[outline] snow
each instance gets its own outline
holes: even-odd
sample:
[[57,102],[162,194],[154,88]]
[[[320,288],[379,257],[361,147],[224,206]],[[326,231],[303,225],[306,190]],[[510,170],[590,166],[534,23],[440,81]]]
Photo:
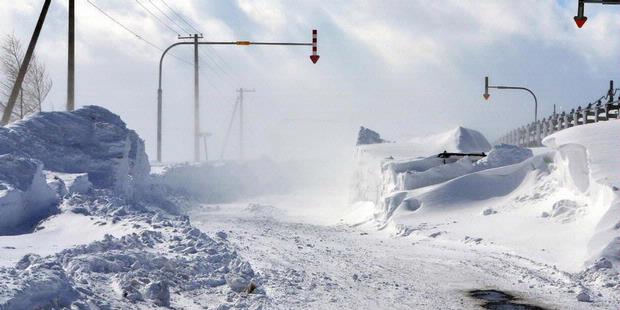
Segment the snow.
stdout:
[[[72,112],[41,113],[0,130],[0,176],[0,248],[0,309],[60,308],[81,309],[141,309],[164,308],[318,309],[369,308],[459,309],[483,306],[473,292],[491,292],[497,296],[509,296],[511,303],[529,304],[545,308],[580,309],[620,307],[619,244],[618,154],[620,122],[613,121],[584,125],[562,131],[544,139],[545,147],[529,149],[508,145],[490,146],[481,133],[460,127],[441,134],[398,142],[356,146],[355,169],[349,172],[346,162],[272,161],[263,158],[254,161],[166,164],[150,169],[142,140],[115,115],[100,107],[88,107]],[[450,152],[487,153],[487,157],[469,156],[445,159],[436,156],[445,150]],[[352,177],[353,185],[341,181]]]
[[86,106],[71,113],[63,112],[50,112],[38,113],[4,127],[0,128],[0,154],[12,154],[18,156],[41,161],[47,170],[65,173],[87,173],[90,181],[97,188],[111,188],[121,193],[131,196],[135,185],[141,184],[147,177],[149,173],[148,159],[144,151],[144,143],[133,130],[127,129],[125,124],[118,116],[103,108],[95,106]]
[[[429,238],[446,242],[462,242],[495,251],[501,251],[547,264],[571,273],[600,292],[612,293],[608,287],[618,287],[618,260],[620,255],[618,182],[620,178],[614,172],[620,170],[620,162],[617,157],[620,147],[616,134],[619,130],[620,122],[611,121],[572,128],[547,137],[544,141],[545,147],[531,150],[508,145],[496,145],[483,160],[474,161],[467,157],[444,163],[433,157],[437,147],[429,143],[427,150],[412,148],[402,157],[393,156],[393,149],[376,147],[371,155],[382,160],[370,161],[361,147],[358,151],[359,168],[354,180],[355,187],[354,206],[360,206],[356,220],[367,218],[363,225],[388,232],[392,235],[422,240]],[[605,268],[601,269],[594,265],[601,259],[606,259]],[[425,137],[412,141],[428,141]]]
[[588,250],[591,254],[590,262],[600,256],[609,259],[617,270],[620,270],[620,199],[618,189],[620,185],[620,159],[618,155],[620,148],[620,141],[617,136],[620,131],[620,121],[607,121],[567,129],[554,134],[544,139],[543,144],[559,150],[568,162],[569,168],[565,177],[572,180],[573,186],[593,200],[587,211],[596,214],[595,220],[596,224],[593,235],[588,244]]
[[116,309],[165,307],[182,308],[247,308],[251,305],[260,306],[265,298],[261,278],[244,259],[237,254],[222,234],[210,237],[194,227],[186,216],[178,214],[180,209],[192,205],[193,197],[179,196],[174,189],[161,182],[161,176],[150,176],[143,141],[115,115],[100,107],[89,106],[72,112],[44,112],[0,129],[0,257],[0,309],[70,308],[75,309]]
[[10,154],[0,155],[0,235],[13,234],[22,233],[31,229],[34,224],[40,220],[48,216],[56,211],[57,198],[53,190],[48,187],[42,172],[42,164],[35,160],[19,157]]

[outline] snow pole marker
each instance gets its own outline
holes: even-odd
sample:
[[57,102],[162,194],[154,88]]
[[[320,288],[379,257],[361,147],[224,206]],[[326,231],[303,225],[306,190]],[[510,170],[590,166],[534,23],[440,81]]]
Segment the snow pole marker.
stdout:
[[318,52],[317,41],[317,30],[315,29],[313,30],[312,31],[312,54],[310,57],[311,61],[315,64],[316,64],[320,57],[317,52]]

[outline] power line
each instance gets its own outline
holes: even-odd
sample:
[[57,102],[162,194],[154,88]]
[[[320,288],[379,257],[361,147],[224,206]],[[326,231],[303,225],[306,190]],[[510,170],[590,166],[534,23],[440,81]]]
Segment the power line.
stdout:
[[184,19],[181,14],[178,13],[167,4],[164,0],[160,0],[169,10],[181,20],[192,29],[197,33],[202,33],[201,31],[196,28]]
[[138,0],[134,0],[144,9],[161,24],[167,28],[171,31],[180,36],[180,34],[166,23],[164,22],[150,10],[145,6]]
[[[144,38],[126,26],[110,15],[98,6],[94,4],[91,0],[86,0],[87,2],[88,3],[109,19],[122,28],[133,35],[138,39],[149,45],[151,47],[163,52],[165,50]],[[189,65],[193,65],[191,63],[171,53],[171,56],[184,63]]]
[[169,15],[167,14],[162,10],[151,0],[149,0],[149,3],[154,7],[171,22],[182,30],[182,32],[191,33],[191,31],[187,31],[183,26],[179,25],[176,21],[169,17]]
[[[238,84],[239,79],[228,72],[220,63],[221,61],[224,66],[231,67],[216,51],[213,47],[207,45],[207,49],[211,51],[211,53],[218,59],[214,59],[211,55],[207,53],[206,56],[217,68],[219,70],[226,75],[231,78],[234,82]],[[188,22],[188,20],[183,17],[183,15],[170,7],[165,0],[160,0],[171,12],[187,25],[191,28],[198,33],[202,34],[202,31],[198,30],[198,29]],[[184,29],[165,14],[164,15],[175,24],[185,31],[187,30]],[[154,5],[153,0],[148,0]]]

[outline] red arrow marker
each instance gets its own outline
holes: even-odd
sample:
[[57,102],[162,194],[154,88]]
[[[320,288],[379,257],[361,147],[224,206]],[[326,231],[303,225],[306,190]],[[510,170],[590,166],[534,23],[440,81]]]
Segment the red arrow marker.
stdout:
[[586,16],[578,17],[580,16],[575,16],[574,18],[575,22],[578,27],[578,28],[582,28],[582,27],[585,23],[587,21],[587,17]]
[[317,30],[313,30],[312,33],[312,54],[310,57],[310,58],[314,65],[318,61],[320,57],[317,53],[318,52],[317,41]]
[[484,99],[487,100],[489,100],[487,99],[491,96],[490,95],[485,93],[486,94],[483,94]]

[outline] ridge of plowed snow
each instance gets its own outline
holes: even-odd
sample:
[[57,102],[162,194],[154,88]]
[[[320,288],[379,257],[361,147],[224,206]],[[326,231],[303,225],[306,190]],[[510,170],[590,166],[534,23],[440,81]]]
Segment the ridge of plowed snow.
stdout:
[[376,157],[384,158],[390,156],[397,158],[401,158],[424,157],[442,152],[445,150],[449,152],[463,152],[467,153],[476,152],[486,152],[490,150],[491,146],[485,137],[479,132],[475,130],[462,127],[458,127],[451,130],[441,133],[413,139],[403,142],[386,143],[357,146],[358,154],[360,153]]

